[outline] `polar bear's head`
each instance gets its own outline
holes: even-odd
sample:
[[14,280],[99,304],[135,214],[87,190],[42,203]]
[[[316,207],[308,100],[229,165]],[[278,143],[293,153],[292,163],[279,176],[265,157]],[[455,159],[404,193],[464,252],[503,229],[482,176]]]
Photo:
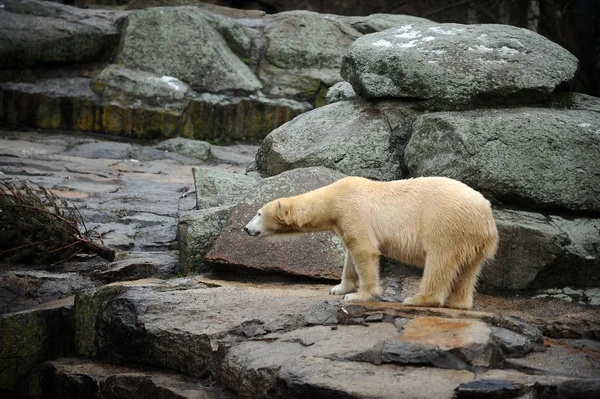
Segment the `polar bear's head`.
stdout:
[[243,228],[249,235],[262,237],[277,234],[294,233],[299,232],[299,228],[293,219],[292,204],[282,198],[268,203],[260,209],[251,221]]

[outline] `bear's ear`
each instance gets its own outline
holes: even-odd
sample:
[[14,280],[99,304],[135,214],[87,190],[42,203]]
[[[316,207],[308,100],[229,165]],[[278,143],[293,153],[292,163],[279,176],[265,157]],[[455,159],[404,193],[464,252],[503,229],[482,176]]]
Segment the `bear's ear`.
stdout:
[[281,201],[278,201],[278,209],[277,214],[280,219],[281,220],[285,223],[288,224],[290,223],[291,209],[290,209],[284,205]]

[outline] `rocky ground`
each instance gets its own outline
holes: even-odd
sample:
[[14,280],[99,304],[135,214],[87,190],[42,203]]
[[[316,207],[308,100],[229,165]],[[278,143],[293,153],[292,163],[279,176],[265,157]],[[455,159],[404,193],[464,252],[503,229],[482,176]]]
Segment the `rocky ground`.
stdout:
[[159,143],[144,143],[68,132],[4,131],[0,133],[0,179],[27,179],[51,189],[79,208],[88,227],[98,230],[105,244],[117,250],[117,260],[112,263],[97,259],[45,267],[0,265],[0,299],[2,346],[0,357],[0,388],[34,397],[86,397],[100,394],[109,397],[211,398],[218,397],[437,397],[595,397],[600,391],[600,319],[597,306],[532,295],[478,295],[474,312],[441,309],[418,309],[402,307],[397,301],[416,290],[419,277],[417,272],[386,266],[386,302],[346,305],[326,294],[332,282],[302,280],[264,274],[210,273],[184,276],[178,260],[177,217],[197,206],[192,168],[208,168],[242,174],[254,158],[257,147],[245,145],[223,147],[178,139]]

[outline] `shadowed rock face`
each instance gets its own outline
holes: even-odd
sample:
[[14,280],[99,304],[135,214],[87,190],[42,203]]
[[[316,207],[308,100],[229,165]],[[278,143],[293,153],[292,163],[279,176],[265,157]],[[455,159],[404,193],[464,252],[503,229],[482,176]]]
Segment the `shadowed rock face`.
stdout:
[[204,260],[218,270],[234,270],[243,271],[248,269],[265,272],[282,272],[293,275],[317,278],[337,279],[341,274],[344,256],[342,243],[331,233],[314,233],[288,237],[262,239],[248,236],[242,229],[263,205],[276,198],[294,196],[330,184],[344,176],[325,168],[308,168],[293,170],[271,178],[263,180],[253,187],[253,191],[232,210],[231,215],[221,234]]
[[83,10],[58,4],[36,1],[21,2],[7,1],[0,10],[0,69],[20,69],[42,64],[48,65],[87,62],[103,59],[107,60],[119,39],[119,32],[114,21],[124,14],[95,10]]

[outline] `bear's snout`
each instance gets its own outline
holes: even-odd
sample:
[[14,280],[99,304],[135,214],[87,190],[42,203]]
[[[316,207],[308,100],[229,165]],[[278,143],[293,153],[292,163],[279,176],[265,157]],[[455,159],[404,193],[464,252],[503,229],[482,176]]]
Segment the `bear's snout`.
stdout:
[[253,236],[258,236],[260,233],[260,231],[252,230],[245,226],[243,229],[248,235]]

